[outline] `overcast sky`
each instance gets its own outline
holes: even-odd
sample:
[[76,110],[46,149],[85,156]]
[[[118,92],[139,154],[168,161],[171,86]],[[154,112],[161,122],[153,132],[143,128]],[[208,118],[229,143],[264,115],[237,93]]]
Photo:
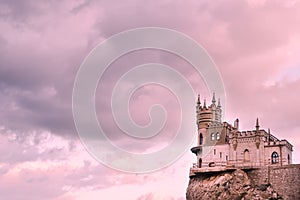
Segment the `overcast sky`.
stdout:
[[[289,140],[294,145],[293,163],[300,163],[300,108],[299,104],[300,72],[300,2],[296,0],[276,1],[261,0],[227,1],[192,0],[188,1],[178,0],[145,1],[141,0],[104,1],[88,0],[37,1],[31,0],[0,0],[0,172],[0,199],[49,200],[114,199],[118,198],[144,200],[160,199],[169,200],[183,200],[188,182],[189,167],[196,161],[191,152],[187,151],[184,156],[172,165],[156,172],[145,174],[128,174],[111,169],[97,162],[84,148],[76,132],[72,116],[72,90],[77,71],[84,59],[95,46],[112,35],[128,29],[148,26],[168,28],[181,32],[192,38],[205,48],[217,66],[223,80],[226,93],[226,105],[225,120],[231,123],[239,117],[241,129],[245,130],[254,129],[256,117],[259,117],[261,128],[266,129],[270,128],[272,133],[279,138]],[[115,82],[132,66],[150,62],[164,63],[172,66],[187,77],[197,92],[210,103],[210,96],[202,78],[197,77],[185,62],[173,55],[153,50],[144,50],[126,55],[113,63],[97,90],[96,97],[96,106],[98,118],[104,125],[108,138],[117,145],[126,150],[139,153],[150,152],[165,147],[172,138],[172,130],[178,126],[179,120],[178,103],[169,91],[154,85],[143,87],[134,94],[129,105],[133,120],[140,125],[146,125],[149,121],[148,109],[154,104],[158,103],[164,106],[169,116],[161,136],[142,141],[122,136],[112,120],[109,99]],[[189,128],[196,133],[196,126]],[[194,104],[183,107],[195,108]],[[194,123],[195,119],[193,114],[190,120]]]

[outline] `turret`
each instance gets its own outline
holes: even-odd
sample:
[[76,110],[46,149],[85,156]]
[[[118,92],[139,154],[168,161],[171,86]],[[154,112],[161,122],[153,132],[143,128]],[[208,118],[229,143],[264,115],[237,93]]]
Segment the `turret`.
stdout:
[[220,100],[220,98],[218,98],[218,104],[216,110],[216,112],[215,117],[216,115],[215,120],[215,121],[220,122],[221,122],[222,112]]
[[259,126],[259,122],[257,117],[256,124],[255,138],[255,142],[257,149],[259,149],[260,141],[260,137]]
[[200,98],[200,94],[198,94],[197,106],[200,107],[201,103]]
[[221,109],[220,97],[219,99],[218,97],[218,104],[217,108]]
[[259,130],[260,125],[259,127],[259,121],[257,117],[256,124],[256,132],[260,131]]
[[200,95],[198,93],[198,97],[196,105],[196,120],[197,118],[196,122],[197,126],[199,124],[200,116],[201,103],[200,99]]
[[237,118],[234,122],[234,127],[238,132],[239,128],[239,119]]
[[211,107],[210,105],[212,112],[212,121],[216,121],[216,109],[217,107],[216,106],[215,93],[213,93],[212,102]]
[[212,121],[212,113],[211,108],[206,106],[206,99],[204,99],[203,107],[200,107],[199,114],[198,129],[205,128],[207,128],[209,123]]
[[216,102],[215,97],[215,93],[213,93],[212,103],[212,107],[214,104],[214,107]]
[[[217,106],[216,103],[215,93],[213,93],[213,96],[210,105],[206,105],[206,99],[204,99],[203,103],[203,107],[201,104],[200,95],[198,95],[196,105],[197,123],[198,129],[197,133],[198,137],[198,144],[197,146],[192,148],[191,151],[197,155],[197,159],[198,167],[201,168],[202,164],[202,148],[206,146],[213,145],[214,145],[217,140],[220,140],[220,135],[222,131],[223,125],[221,122],[221,107],[220,98]],[[211,125],[214,131],[214,134],[218,133],[217,139],[212,139],[215,141],[211,141],[208,129]]]
[[215,94],[214,92],[212,99],[212,104],[209,106],[206,105],[206,99],[204,99],[203,106],[201,106],[200,97],[200,95],[198,95],[197,106],[196,104],[197,116],[197,121],[198,129],[203,128],[207,128],[209,123],[212,123],[217,122],[221,123],[221,117],[222,113],[220,99],[218,101],[218,105],[216,105],[216,101]]

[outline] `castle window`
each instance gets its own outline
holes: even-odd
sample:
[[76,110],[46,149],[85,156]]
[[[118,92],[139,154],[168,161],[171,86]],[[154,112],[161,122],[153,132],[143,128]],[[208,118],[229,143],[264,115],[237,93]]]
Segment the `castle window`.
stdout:
[[213,133],[211,133],[211,139],[212,141],[215,140],[215,134]]
[[288,164],[292,164],[290,162],[290,155],[288,153]]
[[220,158],[222,158],[222,152],[220,152]]
[[198,165],[200,169],[202,166],[202,159],[200,157],[199,161],[199,165]]
[[228,136],[225,137],[225,142],[228,142]]
[[201,132],[200,135],[200,142],[199,140],[201,146],[203,143],[203,136]]
[[216,149],[214,149],[214,155],[216,155]]
[[279,156],[277,152],[273,152],[271,156],[272,164],[278,163],[279,161]]
[[220,133],[217,132],[216,135],[216,140],[219,140],[220,138]]
[[248,149],[245,149],[244,154],[244,162],[249,162],[250,160],[250,154]]

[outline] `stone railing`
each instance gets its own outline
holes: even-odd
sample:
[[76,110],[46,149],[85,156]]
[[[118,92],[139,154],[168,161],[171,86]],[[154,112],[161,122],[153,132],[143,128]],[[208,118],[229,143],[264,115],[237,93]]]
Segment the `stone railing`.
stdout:
[[[225,161],[221,161],[219,162],[202,162],[202,164],[201,168],[204,167],[213,167],[220,166],[224,167],[228,166],[229,162]],[[198,164],[197,163],[193,163],[192,166],[192,168],[199,168]]]
[[[261,163],[251,162],[244,162],[244,160],[238,160],[236,161],[229,161],[211,162],[202,162],[201,168],[205,168],[222,167],[229,167],[246,168],[258,168],[262,166]],[[191,168],[194,169],[200,168],[197,163],[193,163]]]

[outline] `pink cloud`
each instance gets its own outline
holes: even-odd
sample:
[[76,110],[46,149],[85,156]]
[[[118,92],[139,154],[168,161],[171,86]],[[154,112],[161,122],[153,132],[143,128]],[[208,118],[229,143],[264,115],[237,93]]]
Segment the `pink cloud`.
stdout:
[[[300,83],[299,60],[300,47],[299,24],[300,3],[295,1],[206,1],[171,1],[150,2],[138,1],[123,1],[119,3],[92,1],[26,2],[4,1],[0,3],[0,61],[0,125],[4,127],[0,135],[0,195],[6,199],[87,199],[95,199],[100,197],[117,198],[121,196],[136,199],[179,199],[183,197],[188,183],[188,168],[195,159],[189,152],[172,166],[156,173],[141,175],[124,174],[104,167],[96,162],[83,148],[78,140],[72,121],[71,104],[72,87],[76,72],[87,53],[99,42],[115,33],[131,28],[146,26],[160,26],[174,29],[189,35],[206,48],[219,68],[225,85],[227,95],[226,120],[231,122],[238,116],[243,129],[253,129],[256,117],[260,118],[262,128],[269,128],[278,137],[288,139],[294,146],[294,161],[300,162],[300,151],[299,134],[300,128],[298,99]],[[146,62],[156,61],[172,65],[189,78],[196,90],[209,99],[208,93],[201,79],[195,75],[185,63],[174,57],[145,51],[130,55],[122,60],[123,68],[112,69],[110,75],[103,80],[105,84],[104,93],[108,95],[113,84],[127,68],[123,66]],[[147,110],[155,102],[164,103],[170,112],[168,131],[177,124],[175,107],[176,103],[169,94],[151,87],[145,87],[136,93],[131,102],[133,120],[142,125],[148,122]],[[153,151],[167,144],[169,136],[142,143],[118,136],[111,133],[110,138],[123,148],[134,151]],[[109,107],[102,107],[108,102],[97,93],[98,112],[109,113]],[[116,128],[107,117],[103,120],[110,132],[114,132]],[[191,127],[191,131],[196,132],[195,127]],[[160,188],[164,194],[157,192]],[[193,115],[190,120],[195,120]]]

